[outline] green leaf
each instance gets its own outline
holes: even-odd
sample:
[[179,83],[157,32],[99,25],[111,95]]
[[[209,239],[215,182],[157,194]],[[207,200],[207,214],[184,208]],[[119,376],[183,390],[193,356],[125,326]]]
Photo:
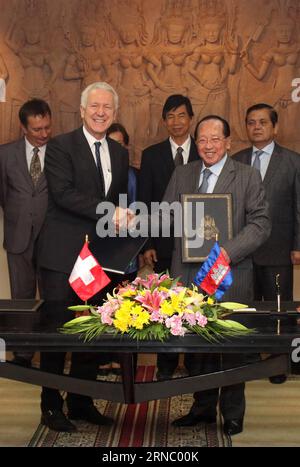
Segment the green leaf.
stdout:
[[71,326],[91,320],[93,318],[90,316],[81,316],[69,321],[63,325],[63,327],[67,327]]
[[239,309],[248,308],[248,305],[232,302],[223,302],[225,303],[220,303],[220,306],[228,310],[232,310]]
[[72,306],[68,307],[69,310],[74,311],[83,311],[90,310],[91,306],[89,305],[78,305],[76,306]]

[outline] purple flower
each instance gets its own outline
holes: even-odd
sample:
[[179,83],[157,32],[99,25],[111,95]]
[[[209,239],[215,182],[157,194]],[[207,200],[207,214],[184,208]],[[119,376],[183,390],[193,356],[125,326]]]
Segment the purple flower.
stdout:
[[180,316],[178,315],[174,315],[170,318],[167,318],[165,322],[167,328],[168,327],[169,328],[172,335],[179,336],[184,336],[186,330],[182,325],[182,320]]
[[195,313],[185,313],[184,315],[184,319],[190,326],[194,326],[196,323],[196,317]]
[[207,324],[208,322],[207,317],[203,315],[199,312],[196,312],[196,317],[197,323],[199,326],[204,328]]

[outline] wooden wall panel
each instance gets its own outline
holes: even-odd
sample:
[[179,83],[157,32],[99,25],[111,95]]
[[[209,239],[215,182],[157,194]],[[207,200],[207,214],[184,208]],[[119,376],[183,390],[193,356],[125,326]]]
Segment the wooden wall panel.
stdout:
[[300,104],[292,101],[292,91],[297,98],[297,91],[292,85],[293,80],[300,77],[299,62],[299,43],[300,5],[298,0],[159,0],[23,0],[0,0],[0,102],[0,130],[0,144],[16,138],[20,135],[17,115],[21,104],[29,98],[36,96],[48,100],[53,110],[56,133],[72,130],[80,123],[79,110],[80,91],[88,84],[97,80],[106,80],[115,86],[120,96],[119,120],[126,126],[131,138],[131,156],[134,164],[138,165],[142,148],[164,137],[164,129],[160,118],[162,106],[167,96],[173,93],[184,93],[191,98],[195,112],[195,121],[208,113],[217,113],[229,119],[233,130],[234,150],[247,145],[244,124],[245,108],[261,100],[274,105],[280,113],[279,142],[300,151],[300,132],[298,128]]

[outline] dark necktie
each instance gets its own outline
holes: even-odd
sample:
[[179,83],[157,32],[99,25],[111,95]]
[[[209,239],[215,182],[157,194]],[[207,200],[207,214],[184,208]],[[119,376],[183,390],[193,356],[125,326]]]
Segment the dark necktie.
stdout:
[[253,163],[253,167],[260,171],[261,171],[261,159],[260,159],[262,154],[265,152],[261,150],[259,150],[255,152],[255,158]]
[[207,193],[208,187],[208,180],[212,173],[209,169],[206,168],[203,172],[203,177],[202,182],[198,190],[199,193]]
[[30,169],[29,171],[34,185],[35,187],[40,177],[42,171],[41,168],[41,164],[39,156],[39,149],[38,147],[34,147],[33,152],[33,154],[30,165]]
[[95,150],[97,166],[101,187],[102,193],[105,194],[105,186],[104,179],[101,162],[100,155],[100,150],[101,142],[95,142]]
[[178,165],[183,165],[183,149],[182,147],[178,147],[176,153],[174,161],[175,167],[180,166]]

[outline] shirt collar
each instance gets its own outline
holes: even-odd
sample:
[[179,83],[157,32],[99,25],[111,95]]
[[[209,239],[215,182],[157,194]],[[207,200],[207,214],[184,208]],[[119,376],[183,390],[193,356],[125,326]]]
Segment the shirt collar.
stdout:
[[170,140],[171,147],[174,153],[176,154],[177,148],[180,147],[183,149],[186,154],[189,154],[189,152],[191,141],[191,136],[189,135],[185,142],[183,144],[179,145],[171,138],[173,137],[169,137],[169,142]]
[[[208,167],[211,172],[218,177],[222,171],[223,168],[226,162],[228,157],[227,152],[224,157],[217,163],[210,167]],[[201,175],[207,167],[206,167],[203,162],[202,166]]]
[[95,147],[94,146],[95,142],[99,142],[100,141],[102,145],[106,143],[106,136],[105,136],[101,139],[100,140],[95,138],[94,136],[89,133],[87,129],[83,126],[83,132],[86,138],[91,149]]
[[[27,152],[29,153],[33,152],[33,151],[36,146],[34,146],[30,143],[26,137],[25,138],[25,147]],[[44,152],[46,148],[46,144],[42,146],[37,147],[39,148],[38,149],[42,152]]]
[[[273,140],[272,142],[263,148],[261,150],[262,151],[267,154],[272,155],[275,147],[275,143]],[[255,153],[260,150],[257,148],[258,147],[253,146],[253,150],[252,154],[256,154]]]

